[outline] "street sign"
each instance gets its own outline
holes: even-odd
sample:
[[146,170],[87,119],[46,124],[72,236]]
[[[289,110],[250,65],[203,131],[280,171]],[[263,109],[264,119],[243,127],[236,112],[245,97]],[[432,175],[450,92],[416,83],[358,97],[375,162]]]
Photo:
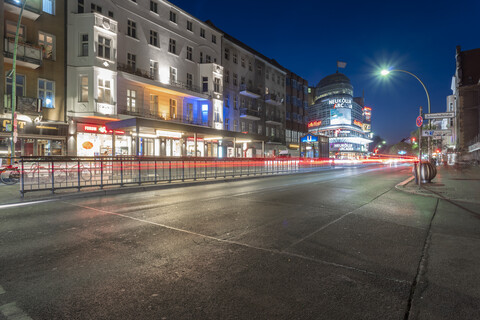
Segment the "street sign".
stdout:
[[430,137],[437,136],[441,137],[445,136],[449,136],[452,134],[451,130],[422,130],[422,136],[425,137]]
[[420,116],[419,115],[416,119],[416,123],[417,127],[421,127],[423,123],[423,118]]
[[438,119],[449,118],[453,118],[454,116],[454,112],[445,112],[443,113],[435,113],[425,114],[425,119]]

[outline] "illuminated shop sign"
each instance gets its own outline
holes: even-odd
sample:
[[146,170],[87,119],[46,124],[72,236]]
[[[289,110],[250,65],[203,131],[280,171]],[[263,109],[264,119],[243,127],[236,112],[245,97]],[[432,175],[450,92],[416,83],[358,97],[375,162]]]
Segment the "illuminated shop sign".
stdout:
[[364,107],[363,110],[363,115],[366,122],[370,122],[371,120],[371,110],[373,110],[369,107]]
[[329,99],[328,102],[329,105],[334,105],[334,108],[352,108],[352,99],[350,98],[336,98],[334,99]]
[[330,123],[331,125],[350,124],[352,123],[351,114],[351,109],[345,108],[336,108],[330,110]]
[[354,119],[353,124],[357,126],[362,127],[363,124],[361,124],[363,123],[357,120],[355,120]]
[[333,149],[336,149],[340,151],[353,151],[354,149],[354,148],[353,144],[349,143],[333,143],[332,145]]
[[369,124],[364,123],[362,127],[363,131],[366,132],[370,132],[371,130],[371,125]]
[[113,134],[111,133],[115,132],[115,134],[119,134],[121,135],[125,134],[125,132],[120,130],[108,130],[105,126],[89,125],[83,125],[82,129],[84,129],[82,131],[86,132],[104,134]]
[[313,121],[309,122],[307,126],[308,126],[308,128],[321,126],[322,122],[321,120],[316,120],[318,121]]
[[313,135],[309,134],[301,138],[301,142],[303,143],[308,142],[318,142],[318,136]]

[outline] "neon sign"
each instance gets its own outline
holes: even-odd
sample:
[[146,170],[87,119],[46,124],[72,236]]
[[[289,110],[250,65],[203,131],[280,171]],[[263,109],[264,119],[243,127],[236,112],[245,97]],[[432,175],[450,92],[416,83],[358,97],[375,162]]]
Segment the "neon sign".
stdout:
[[320,120],[316,120],[318,121],[313,121],[309,122],[307,126],[309,127],[307,128],[316,127],[317,127],[321,125],[322,123],[322,121]]
[[362,127],[363,124],[361,124],[363,123],[357,120],[355,120],[353,121],[354,125],[356,125],[360,127]]
[[318,142],[318,137],[310,134],[307,135],[301,138],[301,142],[305,143],[306,142]]
[[87,132],[105,134],[111,134],[113,133],[122,135],[126,133],[125,132],[120,130],[109,130],[104,126],[86,125],[83,126],[83,131]]

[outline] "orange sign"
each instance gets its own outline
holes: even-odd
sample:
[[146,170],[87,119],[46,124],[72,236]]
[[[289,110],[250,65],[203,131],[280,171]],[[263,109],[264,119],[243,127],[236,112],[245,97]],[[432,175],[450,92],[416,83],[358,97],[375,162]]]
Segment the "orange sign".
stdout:
[[316,120],[318,121],[313,121],[309,122],[307,126],[309,127],[307,128],[316,127],[317,127],[321,125],[322,123],[322,121],[320,120]]
[[362,127],[363,124],[361,124],[363,123],[357,120],[354,120],[354,125],[356,125],[360,127]]

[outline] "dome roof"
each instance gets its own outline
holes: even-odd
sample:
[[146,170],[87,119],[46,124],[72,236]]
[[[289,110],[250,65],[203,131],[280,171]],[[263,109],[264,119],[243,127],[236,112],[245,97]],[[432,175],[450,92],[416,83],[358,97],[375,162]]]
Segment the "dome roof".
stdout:
[[327,76],[321,80],[320,81],[317,86],[317,88],[319,88],[334,84],[342,84],[340,83],[352,85],[351,84],[349,79],[346,75],[337,72],[337,73],[332,74]]

